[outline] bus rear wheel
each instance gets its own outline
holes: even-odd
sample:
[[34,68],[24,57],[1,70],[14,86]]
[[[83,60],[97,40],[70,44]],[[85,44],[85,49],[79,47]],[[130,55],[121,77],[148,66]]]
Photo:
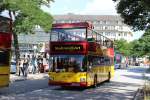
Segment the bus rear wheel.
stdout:
[[92,86],[97,87],[97,75],[95,75],[94,78],[94,85]]
[[110,71],[108,74],[108,78],[107,82],[110,82],[111,76]]

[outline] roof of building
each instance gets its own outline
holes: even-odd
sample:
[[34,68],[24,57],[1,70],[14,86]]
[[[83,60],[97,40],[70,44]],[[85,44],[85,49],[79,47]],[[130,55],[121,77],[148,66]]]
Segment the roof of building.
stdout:
[[77,23],[58,23],[52,24],[52,28],[54,29],[61,28],[88,28],[93,29],[94,26],[90,23],[88,22],[79,22]]
[[65,15],[54,15],[54,19],[57,20],[124,20],[118,15],[80,15],[72,14],[69,14]]

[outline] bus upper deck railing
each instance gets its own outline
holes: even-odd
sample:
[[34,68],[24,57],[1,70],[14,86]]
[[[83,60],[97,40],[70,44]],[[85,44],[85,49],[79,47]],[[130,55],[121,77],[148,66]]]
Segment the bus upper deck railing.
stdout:
[[88,29],[84,28],[58,28],[54,29],[56,28],[54,27],[51,32],[50,37],[50,41],[82,41],[95,42],[101,46],[103,46],[107,48],[113,48],[113,41],[107,37],[91,29],[87,28]]

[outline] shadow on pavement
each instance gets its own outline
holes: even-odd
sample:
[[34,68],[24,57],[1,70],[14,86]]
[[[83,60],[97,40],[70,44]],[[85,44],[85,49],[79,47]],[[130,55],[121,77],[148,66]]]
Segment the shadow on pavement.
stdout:
[[127,69],[128,72],[141,73],[145,73],[147,69],[148,68],[140,67],[131,67]]
[[54,98],[56,97],[54,96],[56,93],[59,94],[60,98],[58,99],[65,100],[67,99],[64,97],[71,97],[71,100],[78,100],[76,99],[83,100],[89,100],[87,99],[92,100],[131,100],[134,96],[136,92],[137,88],[136,89],[132,89],[132,87],[138,87],[139,85],[129,83],[115,82],[112,81],[108,83],[106,82],[104,83],[99,85],[98,87],[94,88],[89,88],[82,90],[81,88],[81,90],[76,88],[76,89],[74,88],[66,89],[58,87],[54,88],[53,91],[53,92],[49,90],[48,90],[51,95],[51,97],[55,97]]
[[[74,91],[75,90],[69,90],[63,89],[56,87],[49,87],[45,86],[45,87],[46,88],[33,91],[28,92],[24,94],[20,94],[19,96],[15,95],[8,95],[14,99],[10,99],[12,100],[131,100],[134,96],[136,90],[131,87],[133,87],[137,86],[134,84],[129,83],[115,82],[112,81],[108,83],[104,83],[100,85],[96,88],[90,88],[83,90],[78,90],[78,89]],[[30,85],[32,87],[34,87],[35,84],[27,84]],[[39,81],[37,80],[34,82],[38,83]],[[16,85],[16,89],[20,87],[19,86],[17,87]],[[24,93],[22,92],[24,91],[20,92],[18,93]],[[25,81],[23,82],[28,82],[26,81]],[[28,87],[23,88],[24,89]],[[42,79],[41,81],[43,81]]]
[[144,78],[144,76],[134,75],[133,75],[121,75],[127,77],[134,79],[146,80]]
[[32,79],[27,79],[20,81],[14,81],[10,83],[9,87],[4,88],[0,89],[0,96],[3,95],[8,95],[19,94],[27,92],[29,92],[39,89],[47,88],[48,86],[48,76],[44,76],[38,79],[34,79],[30,78]]

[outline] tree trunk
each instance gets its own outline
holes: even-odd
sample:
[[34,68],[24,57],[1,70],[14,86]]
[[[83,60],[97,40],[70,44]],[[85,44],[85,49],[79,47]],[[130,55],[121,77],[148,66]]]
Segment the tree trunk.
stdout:
[[[18,64],[20,57],[19,46],[18,41],[18,37],[16,33],[13,29],[13,28],[12,29],[13,38],[14,44],[14,49],[16,50],[14,50],[16,61],[16,69],[17,73],[16,71],[17,74],[19,72],[19,68]],[[10,27],[13,27],[13,21],[12,16],[12,11],[9,10],[9,15],[12,21],[11,20],[11,24],[12,26]],[[13,16],[15,16],[15,12],[13,12]]]
[[19,46],[18,41],[18,37],[16,33],[13,33],[14,41],[15,53],[17,61],[20,57]]

